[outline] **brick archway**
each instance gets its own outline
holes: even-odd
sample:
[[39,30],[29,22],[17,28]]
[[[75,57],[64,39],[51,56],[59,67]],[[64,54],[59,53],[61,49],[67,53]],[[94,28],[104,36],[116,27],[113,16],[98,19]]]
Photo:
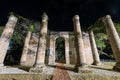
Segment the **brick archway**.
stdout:
[[54,32],[51,32],[50,37],[50,44],[49,48],[50,52],[49,57],[49,62],[47,63],[51,64],[55,64],[55,47],[56,39],[60,37],[62,37],[64,39],[65,45],[65,58],[66,64],[70,64],[69,55],[69,33],[67,32],[56,32],[58,33]]

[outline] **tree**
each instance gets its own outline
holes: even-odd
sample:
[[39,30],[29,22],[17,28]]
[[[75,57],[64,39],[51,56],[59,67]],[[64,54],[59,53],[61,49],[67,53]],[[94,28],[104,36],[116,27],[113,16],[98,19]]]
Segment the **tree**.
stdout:
[[[10,47],[11,46],[9,53],[10,51],[10,56],[11,54],[14,60],[12,63],[17,63],[18,64],[20,60],[22,51],[23,49],[24,42],[26,35],[29,30],[33,32],[34,30],[34,24],[33,26],[34,21],[23,17],[18,15],[15,15],[18,17],[18,21],[14,30],[13,35],[10,42],[11,43]],[[10,61],[10,65],[11,63],[10,59],[9,61],[8,59],[9,62],[6,63],[9,63]]]
[[115,22],[114,24],[119,35],[120,38],[120,23],[119,22]]
[[[110,58],[113,58],[113,56],[112,55],[114,54],[112,53],[112,49],[111,49],[110,43],[108,39],[108,35],[106,34],[106,31],[103,22],[102,22],[102,18],[100,18],[95,23],[88,28],[93,29],[95,35],[96,44],[97,44],[98,51],[100,55],[104,55]],[[112,55],[111,54],[112,54]]]

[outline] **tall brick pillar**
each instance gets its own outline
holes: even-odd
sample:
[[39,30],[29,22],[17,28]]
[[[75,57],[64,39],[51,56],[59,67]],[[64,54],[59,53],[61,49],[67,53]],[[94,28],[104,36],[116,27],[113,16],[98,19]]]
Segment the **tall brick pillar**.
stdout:
[[101,65],[100,59],[99,56],[96,44],[94,37],[93,31],[91,30],[89,30],[89,34],[91,47],[93,56],[93,60],[94,60],[93,64],[96,65]]
[[45,59],[46,45],[47,32],[48,26],[47,28],[48,24],[48,16],[44,13],[42,16],[42,20],[40,32],[39,44],[38,49],[36,60],[35,65],[35,67],[40,67],[44,65],[45,65]]
[[10,41],[11,38],[14,30],[14,28],[17,22],[18,18],[13,15],[12,14],[9,18],[4,30],[0,38],[0,66],[4,66],[3,61],[4,63],[4,59],[6,55],[7,51]]
[[81,28],[79,20],[79,16],[77,15],[76,14],[73,18],[73,22],[75,35],[76,39],[77,43],[76,41],[77,45],[76,43],[77,55],[77,59],[78,57],[77,61],[78,59],[77,64],[79,64],[80,66],[84,66],[85,64],[85,59],[84,46],[82,35]]
[[105,26],[107,34],[108,34],[108,38],[109,38],[112,49],[113,52],[115,56],[116,61],[116,65],[114,67],[115,70],[119,70],[120,72],[120,39],[114,25],[110,15],[105,15],[107,16],[103,17],[103,22]]
[[55,63],[54,56],[55,56],[54,53],[55,51],[54,46],[55,42],[53,37],[51,35],[50,37],[50,46],[49,44],[50,48],[49,59],[49,60],[48,64],[51,65],[49,64],[54,64]]
[[31,31],[28,31],[27,33],[27,37],[26,35],[24,46],[21,58],[20,63],[20,64],[24,66],[27,58],[28,48],[29,50],[29,44],[32,32],[31,34]]
[[69,52],[69,36],[66,36],[65,41],[65,54],[66,64],[69,65],[70,64],[70,60],[69,57],[70,59]]

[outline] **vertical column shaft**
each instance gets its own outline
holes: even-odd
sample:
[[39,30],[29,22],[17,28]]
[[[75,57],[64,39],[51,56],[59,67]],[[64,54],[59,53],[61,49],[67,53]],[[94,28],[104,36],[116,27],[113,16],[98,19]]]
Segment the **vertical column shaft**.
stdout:
[[42,20],[40,32],[39,44],[38,49],[36,60],[35,65],[37,67],[41,67],[41,65],[44,65],[45,61],[45,56],[46,48],[46,44],[47,32],[48,18],[49,17],[45,14],[42,15]]
[[56,48],[55,44],[56,40],[54,37],[53,44],[53,49],[54,47],[53,52],[53,61],[55,64],[56,55],[56,51],[55,53],[56,49],[54,48]]
[[77,55],[80,61],[81,62],[77,61],[80,63],[77,63],[81,65],[81,67],[84,63],[85,65],[85,58],[84,49],[84,45],[82,35],[80,24],[79,20],[79,16],[77,15],[76,14],[73,18],[73,22],[75,34],[77,42],[77,44],[76,49],[77,47],[77,52],[78,54]]
[[54,58],[54,53],[53,55],[54,51],[54,41],[50,35],[50,49],[49,60],[49,64],[54,64],[55,63]]
[[118,68],[120,71],[120,39],[114,25],[110,15],[108,15],[103,18],[103,22],[105,26],[107,34],[108,34],[108,38],[109,38],[112,49],[115,56],[116,62],[116,67],[115,65],[116,70]]
[[7,51],[10,41],[11,38],[14,30],[14,28],[16,24],[18,19],[16,19],[18,18],[12,15],[9,17],[9,18],[4,30],[0,38],[0,66],[3,66],[4,59],[6,55]]
[[27,33],[27,37],[26,35],[24,46],[21,58],[20,64],[23,65],[25,64],[27,57],[28,50],[29,48],[29,44],[32,32],[31,34],[31,31],[28,31]]
[[96,43],[94,37],[93,31],[91,30],[89,30],[89,34],[91,47],[93,55],[93,60],[94,60],[93,64],[97,65],[101,65],[100,59],[99,56],[97,49]]
[[66,38],[65,43],[65,54],[66,64],[70,64],[70,61],[69,56],[70,58],[69,53],[69,38]]

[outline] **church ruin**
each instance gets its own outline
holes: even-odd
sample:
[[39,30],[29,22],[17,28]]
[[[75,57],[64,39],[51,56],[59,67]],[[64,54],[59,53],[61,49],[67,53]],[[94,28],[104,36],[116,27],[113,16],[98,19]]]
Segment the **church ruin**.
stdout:
[[[59,61],[64,55],[64,63],[68,65],[70,64],[74,64],[74,65],[78,64],[82,65],[83,64],[92,64],[94,60],[93,61],[93,56],[89,39],[89,37],[88,33],[82,32],[81,33],[80,26],[81,25],[74,25],[75,29],[74,32],[56,31],[47,31],[48,29],[48,18],[46,14],[42,16],[41,28],[40,31],[40,36],[36,38],[36,49],[34,46],[33,51],[34,52],[36,53],[29,54],[29,49],[35,44],[30,45],[31,42],[30,41],[31,32],[29,31],[25,41],[24,47],[21,59],[21,65],[33,65],[38,67],[46,64],[50,65],[54,64],[52,65],[56,64],[57,60],[56,58],[58,57],[60,58]],[[59,57],[60,53],[57,50],[57,45],[56,43],[58,38],[62,38],[64,43],[64,48],[63,55]],[[73,20],[74,20],[74,23],[76,23],[77,19],[75,19],[79,17],[80,16],[75,16]],[[78,37],[79,39],[81,42],[78,43],[77,41]],[[81,50],[77,49],[80,48]],[[79,53],[81,53],[81,54],[80,56]],[[84,52],[83,55],[82,52],[83,52]],[[38,43],[38,47],[37,45]],[[80,31],[77,31],[78,30]],[[82,37],[79,37],[80,36]]]
[[[48,16],[45,14],[43,14],[42,17],[41,27],[39,33],[40,34],[32,34],[32,32],[30,31],[28,31],[26,37],[23,50],[21,57],[20,64],[24,66],[28,66],[39,67],[47,65],[54,65],[58,62],[61,61],[65,64],[70,65],[70,64],[82,66],[92,64],[97,65],[101,65],[100,59],[99,56],[95,42],[94,37],[93,31],[91,30],[89,30],[87,34],[87,32],[82,32],[78,15],[75,15],[73,18],[73,22],[74,30],[73,32],[59,31],[48,31]],[[8,47],[12,34],[14,30],[15,25],[17,22],[17,17],[13,16],[10,16],[8,21],[2,34],[0,40],[0,66],[4,66],[4,60]],[[120,69],[120,59],[119,61],[120,53],[120,41],[118,36],[115,35],[118,35],[115,29],[112,21],[110,16],[106,15],[103,19],[107,32],[108,33],[111,44],[114,54],[116,57],[116,63],[115,68]],[[58,48],[59,44],[58,46],[57,43],[58,39],[61,39],[63,48]],[[61,53],[62,55],[59,54]],[[61,51],[62,49],[62,53]]]

